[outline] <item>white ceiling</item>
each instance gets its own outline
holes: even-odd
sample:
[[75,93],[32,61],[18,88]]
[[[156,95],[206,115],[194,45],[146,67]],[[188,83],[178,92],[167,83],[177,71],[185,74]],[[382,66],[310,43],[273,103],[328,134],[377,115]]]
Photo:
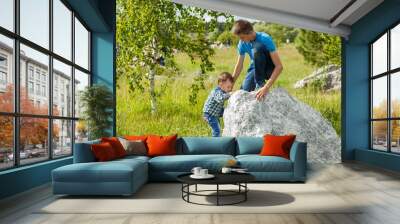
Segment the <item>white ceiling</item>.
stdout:
[[[338,35],[345,37],[349,35],[351,31],[350,26],[374,8],[380,4],[384,0],[172,0],[172,1],[186,5],[199,7],[227,13],[238,16],[295,27],[301,28]],[[341,9],[346,8],[346,10]]]

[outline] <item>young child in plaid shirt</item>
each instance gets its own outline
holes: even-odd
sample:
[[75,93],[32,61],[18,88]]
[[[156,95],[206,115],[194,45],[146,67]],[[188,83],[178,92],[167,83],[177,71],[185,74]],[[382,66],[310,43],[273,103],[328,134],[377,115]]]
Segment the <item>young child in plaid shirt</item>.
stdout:
[[234,80],[231,74],[227,72],[222,72],[218,78],[218,86],[211,91],[204,105],[203,110],[203,114],[204,120],[208,123],[212,130],[212,137],[220,137],[220,128],[219,119],[223,116],[224,108],[224,103],[230,96],[230,92],[232,91]]

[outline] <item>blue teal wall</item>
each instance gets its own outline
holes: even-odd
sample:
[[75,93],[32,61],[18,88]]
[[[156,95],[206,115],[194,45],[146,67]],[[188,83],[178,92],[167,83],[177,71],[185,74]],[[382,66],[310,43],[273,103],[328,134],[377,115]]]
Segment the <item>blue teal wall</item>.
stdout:
[[[400,22],[400,0],[385,0],[385,1],[357,22],[351,26],[351,34],[347,40],[343,39],[342,52],[343,57],[342,74],[342,123],[343,127],[342,142],[342,160],[355,160],[360,161],[385,168],[399,171],[400,163],[399,157],[394,155],[385,155],[388,154],[369,150],[370,133],[369,114],[370,97],[369,96],[369,43],[395,23]],[[393,162],[397,160],[397,164]]]
[[[92,32],[92,36],[91,40],[92,46],[91,57],[92,83],[102,83],[108,86],[113,91],[115,99],[115,11],[115,0],[66,0],[79,15]],[[51,171],[56,168],[62,166],[72,163],[72,157],[54,160],[0,172],[0,199],[16,194],[47,183],[51,180]],[[114,108],[114,115],[111,119],[113,120],[113,125],[109,130],[115,134],[115,106]]]

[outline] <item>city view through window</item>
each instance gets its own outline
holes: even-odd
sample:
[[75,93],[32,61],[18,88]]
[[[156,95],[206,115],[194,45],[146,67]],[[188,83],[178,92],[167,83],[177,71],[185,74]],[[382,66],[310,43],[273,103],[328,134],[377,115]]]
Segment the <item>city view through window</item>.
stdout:
[[[0,5],[0,161],[0,170],[71,155],[74,141],[82,141],[87,139],[85,124],[80,119],[79,95],[90,83],[90,33],[86,27],[70,8],[59,0],[20,0],[19,15],[19,28],[14,22],[14,10],[15,5],[13,0],[1,0]],[[49,18],[50,13],[51,9],[53,17]],[[19,29],[19,33],[14,32]],[[39,11],[44,13],[35,13]]]

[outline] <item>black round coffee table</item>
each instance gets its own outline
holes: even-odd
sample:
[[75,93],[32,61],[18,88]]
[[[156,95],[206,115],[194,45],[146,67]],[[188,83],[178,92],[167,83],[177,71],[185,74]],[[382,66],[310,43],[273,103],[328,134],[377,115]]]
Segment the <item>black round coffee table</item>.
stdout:
[[[255,180],[255,178],[253,175],[246,173],[233,173],[225,174],[219,173],[213,174],[215,177],[211,179],[194,179],[190,177],[191,173],[186,174],[178,175],[177,180],[182,183],[182,199],[189,203],[201,205],[215,205],[219,206],[228,205],[232,205],[244,202],[247,200],[247,193],[249,190],[246,184]],[[190,200],[190,196],[216,197],[216,204],[206,204],[194,202]],[[240,196],[239,200],[229,203],[221,203],[221,197],[231,197],[234,196]],[[198,190],[197,185],[215,185],[217,189],[213,190]],[[220,189],[220,185],[234,185],[238,186],[237,190],[230,190]],[[195,186],[195,190],[193,191],[190,190],[190,186]],[[205,194],[210,192],[215,192],[215,194]]]

